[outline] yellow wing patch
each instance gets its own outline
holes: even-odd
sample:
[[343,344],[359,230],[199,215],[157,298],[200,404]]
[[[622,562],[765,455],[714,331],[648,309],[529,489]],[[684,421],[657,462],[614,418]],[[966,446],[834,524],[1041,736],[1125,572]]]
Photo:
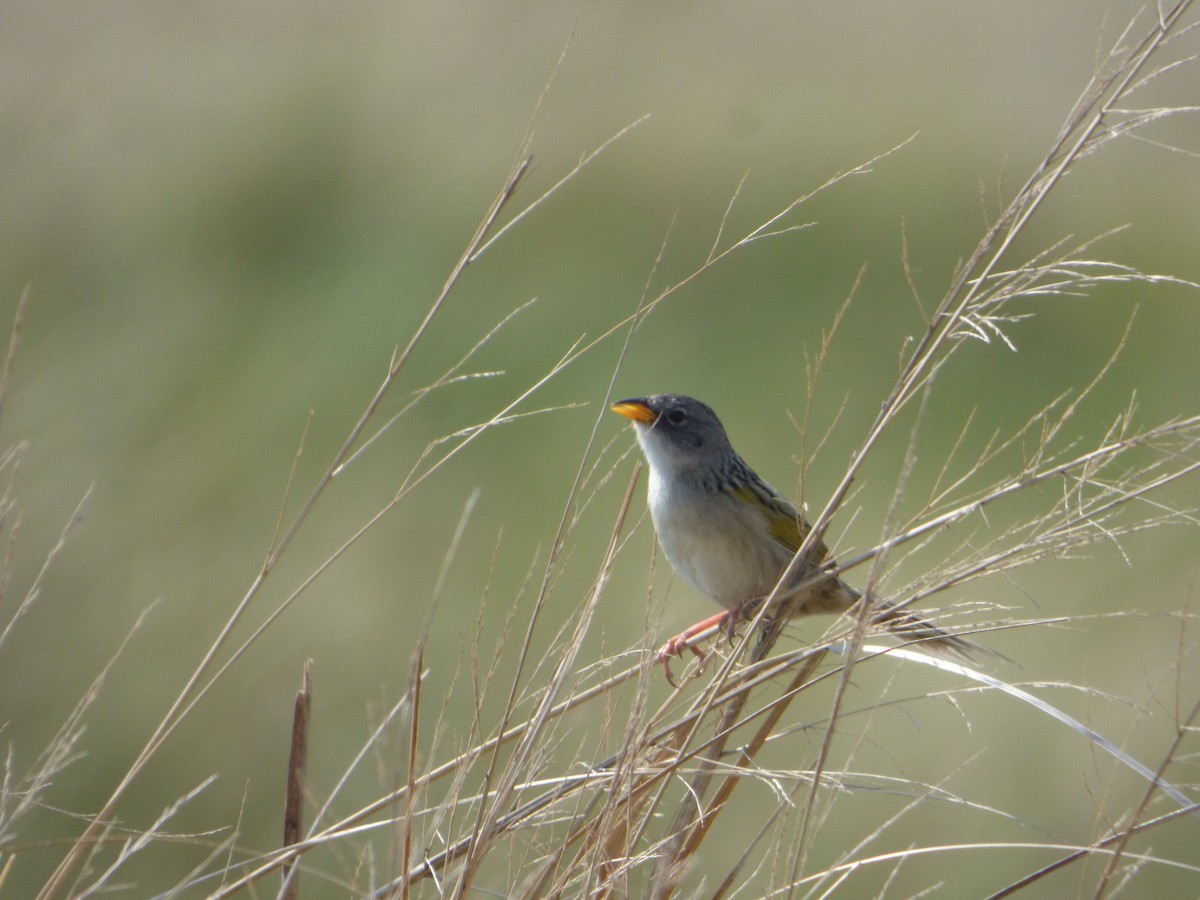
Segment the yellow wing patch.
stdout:
[[[808,524],[788,505],[771,497],[765,497],[750,486],[740,486],[731,491],[736,498],[763,511],[768,520],[768,529],[771,537],[789,552],[794,553],[798,550],[809,530]],[[811,563],[820,564],[828,557],[828,549],[821,541],[814,549],[810,557]]]
[[762,511],[767,516],[769,533],[774,540],[793,553],[799,548],[808,527],[792,512],[771,501],[749,486],[739,486],[731,492],[739,500]]

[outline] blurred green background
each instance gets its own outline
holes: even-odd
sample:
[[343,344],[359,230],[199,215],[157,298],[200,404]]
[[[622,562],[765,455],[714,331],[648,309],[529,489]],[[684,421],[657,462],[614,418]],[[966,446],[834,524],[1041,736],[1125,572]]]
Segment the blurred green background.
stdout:
[[[926,308],[933,306],[988,221],[1044,154],[1092,70],[1139,4],[1075,2],[832,4],[740,3],[85,4],[24,1],[1,11],[0,318],[9,323],[26,285],[31,298],[2,423],[5,447],[29,442],[13,487],[21,512],[2,610],[6,622],[82,495],[93,490],[84,515],[0,654],[0,719],[15,774],[25,773],[144,608],[159,601],[88,717],[82,758],[58,777],[49,802],[72,813],[95,811],[134,757],[262,564],[309,411],[314,412],[288,511],[293,514],[383,378],[393,347],[407,343],[511,165],[560,54],[570,45],[532,125],[533,166],[510,212],[547,190],[590,150],[645,113],[651,116],[471,266],[380,413],[390,417],[517,306],[537,297],[466,366],[503,375],[450,386],[426,397],[332,486],[236,636],[242,638],[390,497],[430,440],[489,417],[545,373],[577,339],[599,336],[634,309],[649,278],[653,294],[701,264],[742,175],[747,177],[725,235],[737,237],[832,176],[917,135],[902,151],[808,203],[787,220],[813,227],[750,247],[666,300],[636,333],[616,385],[618,397],[675,389],[704,398],[722,415],[744,457],[786,493],[797,493],[800,455],[837,422],[805,476],[804,498],[819,508],[895,378],[903,339],[922,328],[901,264],[904,243]],[[317,673],[311,789],[323,799],[384,706],[401,694],[447,547],[472,492],[480,495],[431,621],[429,691],[446,691],[483,621],[488,645],[513,605],[519,635],[532,607],[525,574],[540,571],[621,347],[621,333],[595,347],[520,408],[579,405],[494,430],[427,481],[301,596],[170,740],[121,805],[121,821],[138,828],[210,773],[220,778],[170,826],[194,833],[240,822],[246,849],[277,845],[292,701],[306,657]],[[950,596],[1012,605],[1015,617],[1137,611],[1142,615],[1000,634],[991,643],[1018,663],[1004,678],[1083,683],[1116,697],[1063,690],[1049,695],[1154,767],[1171,737],[1180,608],[1195,596],[1196,531],[1166,528]],[[1037,317],[1010,328],[1017,347],[969,346],[939,385],[922,435],[914,484],[928,485],[973,409],[970,449],[1095,375],[1138,310],[1126,352],[1071,426],[1093,443],[1136,392],[1140,424],[1196,411],[1200,312],[1195,291],[1169,286],[1124,286],[1028,307]],[[933,782],[1011,813],[1025,825],[977,812],[922,811],[888,834],[877,850],[968,839],[1085,842],[1139,798],[1145,786],[1063,731],[1004,701],[966,701],[966,716],[930,703],[875,724],[855,766]],[[1200,131],[1194,118],[1158,125],[1153,142],[1119,141],[1080,165],[1045,206],[1017,253],[1132,226],[1100,244],[1094,256],[1200,281]],[[651,538],[645,522],[621,562],[581,663],[636,646],[650,621],[662,638],[712,609],[677,583],[661,610],[646,612]],[[539,630],[539,647],[573,614],[599,562],[632,462],[626,460],[587,509]],[[867,546],[881,531],[905,444],[893,440],[871,461],[833,538],[845,550]],[[955,897],[983,893],[1054,857],[998,851],[977,871],[945,872],[946,858],[904,868],[906,891],[944,880]],[[169,885],[205,852],[182,842],[130,870],[135,895]],[[843,847],[896,798],[866,795],[842,803],[817,848]],[[805,363],[862,271],[862,282],[834,343],[811,410],[805,408]],[[853,705],[946,688],[947,680],[901,670],[893,683],[863,673]],[[16,826],[23,846],[71,836],[80,825],[63,813],[41,810]],[[41,883],[61,851],[52,845],[22,854],[9,878],[14,897]],[[1197,104],[1195,68],[1159,79],[1141,105]],[[1150,865],[1141,896],[1195,895],[1196,877]],[[1165,858],[1186,858],[1198,832],[1186,821],[1149,839]],[[600,425],[604,472],[632,440],[613,415]],[[342,813],[378,794],[380,783],[365,776],[337,804]],[[722,874],[739,849],[711,841],[700,863]],[[1047,898],[1075,890],[1076,869],[1029,892]],[[808,765],[818,738],[798,737],[790,765]],[[1194,482],[1162,495],[1176,506],[1200,501]],[[471,709],[461,691],[446,705],[447,729]],[[829,708],[814,700],[800,718],[818,722]],[[652,598],[662,603],[668,573],[658,571]]]

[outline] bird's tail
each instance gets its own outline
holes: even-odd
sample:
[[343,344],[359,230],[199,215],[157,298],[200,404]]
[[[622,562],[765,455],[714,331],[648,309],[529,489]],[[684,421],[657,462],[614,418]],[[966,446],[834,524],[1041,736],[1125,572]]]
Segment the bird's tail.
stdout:
[[934,622],[908,610],[885,605],[874,612],[874,620],[884,625],[894,634],[905,641],[917,643],[940,654],[970,660],[987,651],[979,645],[960,636],[947,631]]
[[[873,622],[881,624],[901,639],[927,648],[942,655],[968,661],[980,656],[993,656],[998,654],[965,638],[946,630],[940,625],[901,606],[878,602],[873,605],[871,613]],[[857,614],[862,598],[862,593],[834,576],[811,583],[812,579],[805,584],[798,603],[793,599],[791,606],[785,606],[784,617],[820,612],[844,613],[852,617]],[[791,598],[784,597],[785,603]]]

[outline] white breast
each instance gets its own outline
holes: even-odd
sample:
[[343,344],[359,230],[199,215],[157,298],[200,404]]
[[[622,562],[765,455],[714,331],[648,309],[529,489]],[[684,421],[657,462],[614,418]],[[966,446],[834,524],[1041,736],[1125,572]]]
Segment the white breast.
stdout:
[[693,588],[731,609],[768,594],[790,559],[790,555],[767,536],[766,523],[762,512],[743,504],[727,494],[710,492],[699,486],[676,480],[672,485],[656,475],[652,466],[649,484],[649,506],[662,549],[674,568]]

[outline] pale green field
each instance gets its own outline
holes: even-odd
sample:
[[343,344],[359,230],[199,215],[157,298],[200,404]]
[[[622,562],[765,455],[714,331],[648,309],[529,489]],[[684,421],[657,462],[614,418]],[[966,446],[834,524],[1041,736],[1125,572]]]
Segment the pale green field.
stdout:
[[[216,775],[148,844],[104,881],[137,898],[165,891],[279,846],[292,704],[306,658],[315,663],[308,816],[325,803],[382,714],[408,691],[414,650],[426,630],[419,765],[428,769],[497,729],[562,517],[596,423],[577,520],[554,561],[519,688],[538,690],[597,575],[635,459],[627,422],[604,412],[607,398],[676,390],[715,406],[743,455],[785,494],[821,510],[862,442],[955,270],[1046,153],[1091,74],[1138,8],[1137,3],[671,4],[73,4],[20,0],[1,13],[0,320],[5,334],[28,285],[28,303],[0,420],[3,452],[27,443],[4,470],[7,571],[1,607],[0,719],[9,770],[0,817],[0,896],[33,896],[119,783],[256,577],[281,521],[290,525],[436,297],[516,159],[533,162],[499,221],[509,222],[614,135],[639,122],[468,265],[364,432],[404,415],[328,486],[216,659],[221,664],[299,587],[305,588],[185,717],[116,805],[118,825],[73,893],[102,878],[128,832],[142,833],[183,794]],[[814,821],[800,838],[807,780],[747,781],[693,859],[679,896],[710,896],[787,793],[797,805],[768,830],[737,882],[753,897],[850,860],[926,847],[969,845],[866,866],[816,896],[983,897],[1127,824],[1179,808],[1144,779],[1062,724],[962,677],[882,658],[853,670],[824,769],[848,774],[846,792],[820,792]],[[1078,396],[1125,341],[1117,360],[1057,433],[1051,447],[1069,457],[1101,444],[1124,413],[1131,431],[1200,412],[1200,290],[1177,283],[1122,282],[1014,303],[1002,339],[966,342],[866,459],[828,537],[844,559],[875,546],[889,523],[920,515],[935,487],[964,473],[994,435],[1009,437],[1054,398]],[[1196,731],[1171,745],[1200,696],[1195,617],[1200,542],[1194,514],[973,581],[930,599],[958,626],[1064,618],[976,638],[1006,657],[977,664],[1075,716],[1153,770],[1196,798]],[[1200,119],[1176,115],[1078,161],[1020,235],[1003,269],[1102,237],[1081,256],[1200,282]],[[586,686],[609,656],[620,666],[714,608],[653,562],[642,479],[609,582],[573,664]],[[1187,897],[1200,895],[1200,821],[1184,817],[1131,838],[1108,883],[1106,850],[1029,886],[1019,897],[1095,896]],[[1020,493],[891,558],[883,589],[893,591],[1084,489],[1074,475]],[[618,750],[638,686],[631,681],[569,717],[545,743],[544,778],[575,773]],[[402,870],[388,827],[310,853],[300,896],[360,896]],[[837,677],[798,696],[759,766],[810,771],[822,747]],[[512,895],[579,808],[573,804],[484,862],[471,895]],[[336,792],[325,825],[405,783],[408,724],[401,724]],[[144,610],[153,606],[88,711],[70,763],[23,809],[25,779]],[[777,227],[806,226],[741,248],[665,297],[632,335],[620,324],[637,309],[801,196],[903,143],[904,147],[798,206]],[[460,439],[429,443],[489,419],[537,385],[514,412],[550,411],[486,431],[438,467],[308,586],[326,560]],[[1195,473],[1131,502],[1106,529],[1130,526],[1200,504]],[[1163,74],[1123,107],[1200,106],[1196,63]],[[1017,472],[1035,453],[1040,425],[963,487],[960,496]],[[474,821],[465,807],[452,822],[417,822],[416,851],[434,855]],[[473,375],[413,400],[517,308],[522,308],[458,370]],[[788,628],[776,651],[797,650],[834,623],[810,620]],[[809,402],[807,370],[850,295]],[[1173,442],[1172,472],[1196,463],[1195,430]],[[674,786],[640,850],[662,836],[682,790]],[[1148,449],[1095,476],[1097,491],[1154,454]],[[1162,50],[1158,65],[1200,52],[1192,32]],[[39,570],[85,494],[85,511],[39,581]],[[656,669],[648,680],[652,709],[670,693]],[[650,864],[629,872],[629,896],[645,892]],[[491,684],[475,721],[470,678]],[[216,890],[213,880],[190,883],[182,897]],[[280,889],[276,873],[256,886],[260,897]],[[1152,24],[1145,13],[1131,31],[1130,47]],[[772,855],[803,844],[801,861]]]

